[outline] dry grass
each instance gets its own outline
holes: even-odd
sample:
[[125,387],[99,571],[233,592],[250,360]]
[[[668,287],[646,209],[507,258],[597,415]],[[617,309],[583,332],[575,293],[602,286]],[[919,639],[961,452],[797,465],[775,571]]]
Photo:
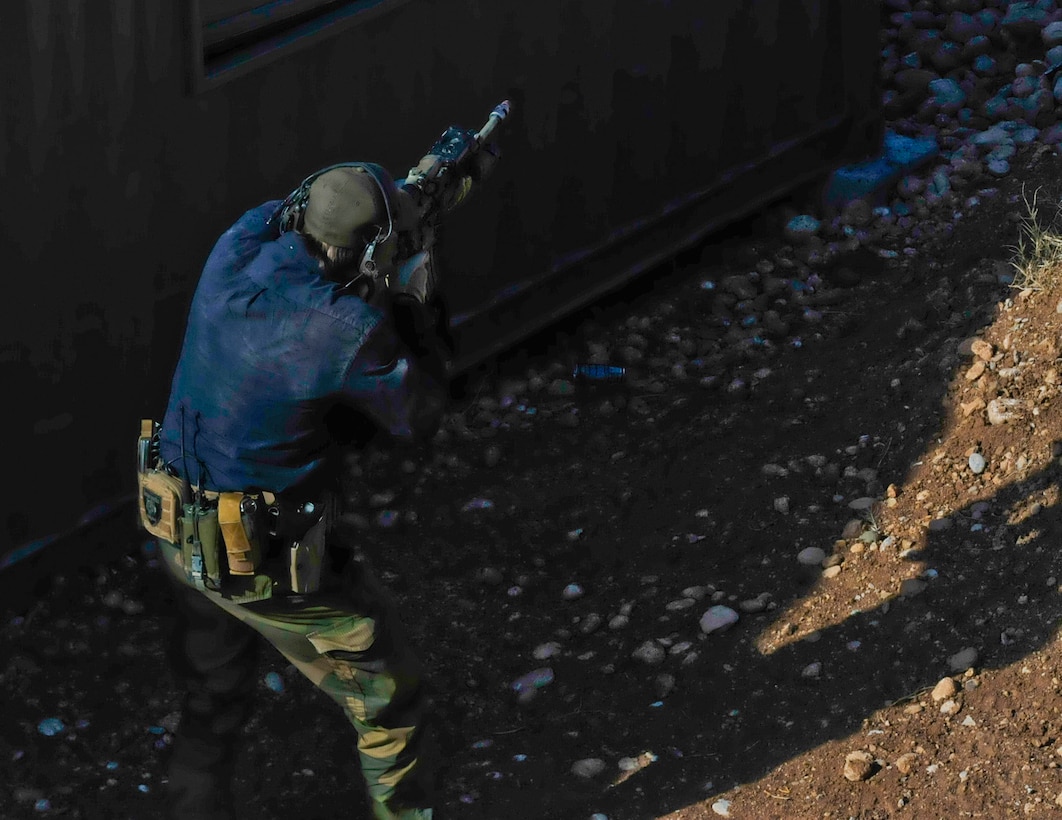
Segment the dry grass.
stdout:
[[1012,264],[1015,270],[1014,287],[1023,290],[1041,291],[1056,288],[1062,281],[1062,234],[1056,228],[1062,211],[1062,201],[1058,204],[1049,222],[1045,223],[1041,216],[1038,203],[1040,189],[1036,190],[1030,199],[1026,194],[1023,185],[1022,196],[1027,211],[1020,221],[1018,244],[1010,249],[1016,254]]

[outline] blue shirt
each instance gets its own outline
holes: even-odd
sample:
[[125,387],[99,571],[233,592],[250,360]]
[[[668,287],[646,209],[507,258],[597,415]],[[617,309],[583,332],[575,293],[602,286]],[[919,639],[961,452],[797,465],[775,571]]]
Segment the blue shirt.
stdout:
[[160,450],[162,459],[193,484],[219,491],[258,489],[277,492],[317,486],[332,477],[330,464],[335,445],[326,420],[337,406],[349,408],[400,440],[412,441],[431,436],[437,428],[445,400],[444,387],[428,375],[399,340],[389,316],[323,277],[320,265],[297,232],[282,233],[266,222],[279,203],[273,200],[247,212],[218,240],[204,267],[193,301],[162,427]]

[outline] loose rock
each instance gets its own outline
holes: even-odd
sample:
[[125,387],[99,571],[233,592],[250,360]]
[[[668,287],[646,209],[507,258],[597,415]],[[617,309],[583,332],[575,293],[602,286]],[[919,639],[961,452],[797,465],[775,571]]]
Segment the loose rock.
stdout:
[[843,774],[846,779],[853,782],[864,781],[868,779],[873,774],[874,768],[874,764],[873,757],[868,753],[864,751],[853,751],[846,755],[843,771]]
[[949,657],[948,662],[950,668],[954,671],[959,672],[975,666],[979,657],[978,652],[974,647],[968,647]]
[[739,614],[734,610],[722,605],[718,605],[711,608],[705,612],[700,620],[700,627],[703,632],[707,634],[714,632],[724,631],[739,620]]
[[646,641],[637,648],[632,654],[632,658],[640,661],[648,665],[654,665],[662,663],[666,655],[665,650],[659,644],[654,641]]
[[917,755],[913,753],[905,753],[898,757],[894,764],[897,769],[902,774],[909,774],[913,769],[917,760]]
[[571,770],[572,774],[583,779],[591,779],[601,774],[606,769],[606,765],[603,760],[596,758],[588,758],[577,761],[572,765]]
[[957,690],[956,684],[952,678],[947,677],[940,680],[936,685],[932,691],[931,696],[934,702],[938,702],[950,698],[956,694]]
[[820,566],[825,559],[826,555],[824,550],[818,547],[809,547],[804,549],[797,555],[797,559],[800,564],[807,566]]

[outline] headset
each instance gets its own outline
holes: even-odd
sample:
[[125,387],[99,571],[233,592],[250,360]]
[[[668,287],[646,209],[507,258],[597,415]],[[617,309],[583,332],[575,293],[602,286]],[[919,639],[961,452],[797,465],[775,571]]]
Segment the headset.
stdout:
[[394,223],[391,197],[385,184],[389,184],[393,191],[394,185],[391,177],[385,169],[374,163],[353,162],[335,164],[321,169],[304,179],[300,185],[288,195],[269,218],[268,223],[278,222],[281,233],[293,230],[302,234],[305,212],[308,202],[310,187],[317,178],[330,171],[342,168],[359,168],[367,172],[380,191],[385,207],[388,223],[386,232],[381,228],[377,228],[376,236],[368,243],[359,261],[358,268],[360,274],[375,281],[379,274],[379,270],[374,258],[375,251],[378,245],[390,239],[394,232]]

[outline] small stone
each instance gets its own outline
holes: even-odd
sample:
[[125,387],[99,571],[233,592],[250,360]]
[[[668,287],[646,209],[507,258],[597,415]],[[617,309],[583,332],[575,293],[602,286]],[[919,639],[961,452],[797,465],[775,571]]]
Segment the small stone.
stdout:
[[812,679],[817,678],[821,675],[822,666],[822,662],[812,662],[803,668],[801,675],[802,677]]
[[479,582],[493,586],[500,584],[504,580],[504,576],[497,568],[491,567],[484,567],[477,571],[476,578]]
[[940,709],[941,714],[952,715],[958,712],[961,708],[960,704],[950,698],[941,704]]
[[837,576],[841,573],[842,569],[841,565],[836,565],[830,566],[823,570],[823,577],[829,579],[833,578]]
[[665,659],[666,653],[664,649],[659,644],[654,641],[646,641],[633,651],[631,657],[648,665],[655,665],[661,663]]
[[536,647],[532,654],[536,660],[545,660],[554,657],[559,654],[562,650],[561,644],[555,641],[551,641]]
[[389,506],[395,500],[396,494],[392,491],[384,491],[372,494],[369,499],[369,507],[373,509],[378,509]]
[[1011,168],[1010,163],[1006,160],[998,159],[988,160],[987,166],[988,172],[995,177],[1003,177],[1009,175]]
[[566,585],[562,592],[562,596],[565,600],[572,601],[581,598],[584,594],[584,590],[579,584],[571,583]]
[[573,394],[575,390],[574,384],[567,380],[558,378],[553,380],[548,387],[548,394],[556,396],[565,396]]
[[790,500],[788,496],[782,496],[774,499],[773,504],[775,511],[783,515],[788,515],[790,511]]
[[843,772],[845,779],[854,782],[865,781],[873,774],[874,768],[874,764],[873,757],[868,753],[864,751],[854,751],[846,754]]
[[1045,45],[1049,48],[1062,44],[1062,22],[1055,21],[1047,24],[1041,31],[1041,36]]
[[983,77],[990,77],[995,74],[998,66],[997,61],[987,54],[979,54],[974,58],[973,65],[973,70],[979,75]]
[[975,720],[969,715],[967,715],[962,722],[962,725],[968,727],[974,727],[977,725]]
[[949,78],[932,79],[927,85],[934,102],[938,105],[943,113],[955,113],[966,103],[966,94],[958,82]]
[[707,634],[719,631],[724,631],[739,620],[739,616],[737,612],[725,606],[719,605],[712,607],[704,613],[700,621],[700,627],[703,632]]
[[999,425],[1004,424],[1012,420],[1015,416],[1014,410],[1021,404],[1020,400],[1016,399],[994,399],[987,404],[987,415],[989,423],[993,425]]
[[786,236],[792,241],[806,241],[818,233],[821,228],[821,222],[813,216],[807,215],[799,215],[792,218],[787,224],[785,230]]
[[585,635],[593,634],[603,624],[603,618],[597,613],[591,612],[582,620],[579,626],[580,632]]
[[928,585],[923,581],[919,579],[905,579],[900,586],[900,593],[902,597],[909,598],[915,597],[925,591]]
[[711,807],[713,812],[718,815],[724,817],[731,817],[729,810],[730,806],[730,801],[723,798],[721,798],[713,802]]
[[929,523],[928,528],[930,532],[939,532],[951,529],[953,525],[953,519],[946,517],[941,517],[943,518],[934,519]]
[[954,671],[959,672],[975,666],[979,656],[977,650],[972,647],[967,647],[948,658],[949,667]]
[[865,227],[870,223],[873,217],[873,212],[871,206],[866,200],[860,199],[849,201],[844,207],[841,216],[842,223],[856,227]]
[[596,758],[588,758],[577,761],[572,765],[571,770],[572,774],[583,779],[591,779],[601,774],[606,769],[606,765],[603,760]]
[[849,540],[857,538],[862,534],[863,528],[863,521],[860,519],[850,519],[845,525],[845,526],[840,537],[845,540]]
[[964,375],[964,378],[968,381],[974,381],[981,377],[985,371],[986,365],[984,361],[978,360],[968,369]]
[[945,677],[938,682],[932,691],[931,696],[934,702],[938,702],[952,697],[956,694],[957,688],[953,679],[949,677]]
[[825,559],[826,555],[824,550],[818,547],[808,547],[798,552],[797,559],[800,564],[807,566],[820,566]]
[[852,500],[848,505],[849,509],[860,511],[864,511],[871,510],[877,502],[877,499],[872,497],[862,497]]
[[512,682],[510,686],[513,691],[520,695],[525,695],[547,686],[554,681],[554,673],[552,668],[544,667],[532,671],[523,675]]
[[987,362],[994,356],[994,349],[992,344],[982,339],[977,339],[971,343],[971,352],[981,360]]
[[1031,38],[1041,34],[1044,22],[1047,15],[1046,11],[1035,6],[1031,3],[1021,2],[1016,2],[1008,5],[1007,11],[1000,24],[1003,29],[1009,33],[1018,37]]
[[1019,98],[1027,98],[1037,89],[1038,85],[1034,78],[1027,76],[1020,76],[1013,81],[1011,91],[1012,95]]
[[897,758],[894,764],[897,770],[902,774],[909,774],[913,769],[917,760],[917,755],[909,752],[901,755]]
[[984,456],[975,452],[969,456],[968,464],[972,472],[976,474],[980,474],[985,470],[986,464]]
[[763,593],[755,598],[741,601],[738,608],[743,612],[753,614],[764,611],[768,606],[769,593]]

